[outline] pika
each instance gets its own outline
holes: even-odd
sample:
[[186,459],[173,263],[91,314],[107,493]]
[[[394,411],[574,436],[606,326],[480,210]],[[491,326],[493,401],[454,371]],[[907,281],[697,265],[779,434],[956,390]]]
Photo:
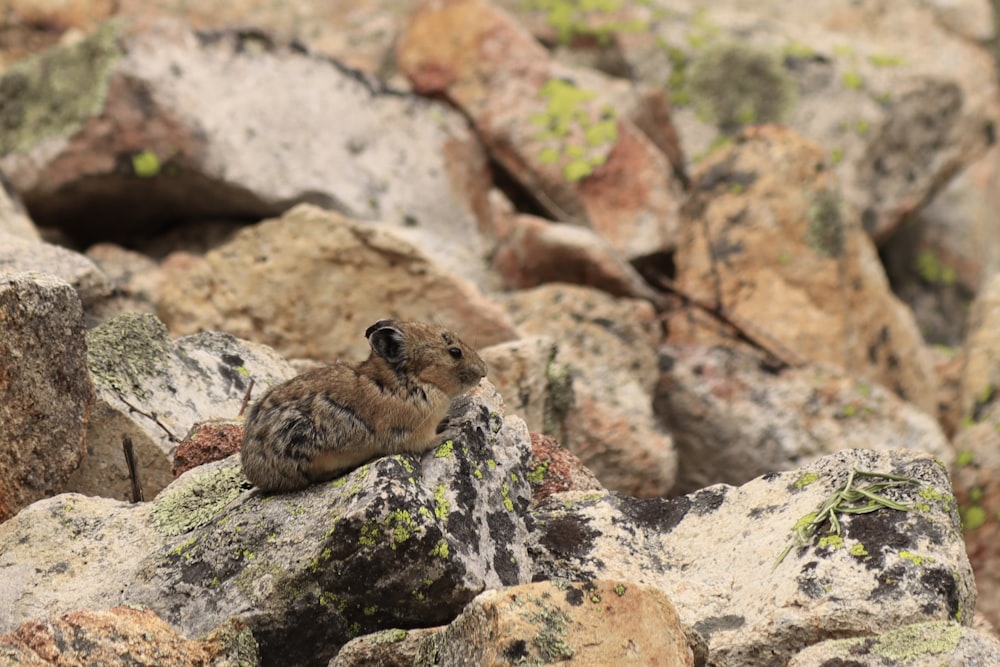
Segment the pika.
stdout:
[[397,453],[426,451],[443,442],[444,420],[453,399],[469,391],[487,374],[487,367],[478,354],[447,329],[413,321],[379,320],[364,332],[372,350],[367,360],[357,364],[337,362],[329,366],[312,369],[268,390],[251,408],[245,421],[241,455],[242,468],[248,480],[264,491],[292,491],[334,477],[373,458]]

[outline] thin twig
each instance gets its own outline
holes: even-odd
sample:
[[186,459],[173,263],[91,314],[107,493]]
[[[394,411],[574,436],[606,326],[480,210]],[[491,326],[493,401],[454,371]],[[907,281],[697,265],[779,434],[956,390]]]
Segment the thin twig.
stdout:
[[241,407],[239,411],[238,416],[242,417],[248,405],[254,385],[254,380],[255,379],[251,378],[244,396],[242,402]]
[[133,444],[131,438],[126,435],[122,435],[122,445],[132,488],[132,502],[135,503],[144,501],[143,491],[138,476],[138,466]]

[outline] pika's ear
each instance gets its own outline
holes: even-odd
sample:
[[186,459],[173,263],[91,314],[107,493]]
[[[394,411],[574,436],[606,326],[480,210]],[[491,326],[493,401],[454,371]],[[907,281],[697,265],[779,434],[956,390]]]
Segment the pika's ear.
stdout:
[[366,336],[374,352],[391,364],[396,365],[403,361],[405,355],[404,332],[396,326],[392,320],[380,320],[366,330]]

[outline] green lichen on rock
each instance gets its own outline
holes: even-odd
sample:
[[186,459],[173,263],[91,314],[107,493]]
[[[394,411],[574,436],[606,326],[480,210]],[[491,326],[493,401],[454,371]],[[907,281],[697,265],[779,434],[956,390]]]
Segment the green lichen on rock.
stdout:
[[836,192],[824,189],[812,194],[807,211],[808,224],[805,241],[819,255],[830,258],[835,258],[841,256],[845,250],[846,242],[846,232],[840,198]]
[[209,470],[190,479],[188,483],[176,489],[167,491],[155,499],[152,511],[152,518],[155,526],[163,535],[176,536],[195,529],[208,523],[222,512],[230,503],[251,486],[238,466],[225,466]]
[[166,327],[154,315],[146,313],[126,313],[110,320],[89,331],[87,335],[88,366],[96,384],[109,388],[119,394],[145,398],[149,396],[148,384],[169,352],[170,343]]
[[575,394],[573,386],[573,376],[569,366],[555,361],[556,351],[554,347],[546,368],[546,390],[543,411],[543,433],[552,435],[557,434],[575,402]]
[[571,82],[556,77],[545,82],[539,91],[539,96],[545,101],[545,112],[534,115],[531,120],[539,128],[534,137],[541,145],[538,154],[539,163],[560,166],[564,180],[571,182],[580,181],[593,173],[594,169],[605,163],[611,148],[617,143],[618,122],[614,110],[608,105],[599,106],[595,103],[596,93],[578,87]]
[[133,155],[131,159],[134,174],[142,178],[152,178],[159,174],[161,166],[160,160],[155,152],[147,149],[138,152]]
[[965,632],[965,628],[956,622],[941,620],[904,626],[873,637],[863,637],[835,640],[830,643],[844,649],[845,653],[854,649],[857,655],[877,656],[896,664],[910,664],[919,659],[934,656],[943,656],[954,651]]
[[29,150],[45,139],[68,137],[75,133],[87,119],[101,113],[108,93],[109,72],[121,56],[122,49],[118,42],[121,26],[121,21],[112,20],[103,24],[90,36],[71,46],[57,47],[8,67],[0,81],[0,155]]
[[619,18],[615,14],[626,5],[625,0],[526,0],[522,6],[527,10],[545,13],[546,20],[556,33],[558,41],[562,44],[568,44],[577,36],[594,38],[603,46],[615,33],[636,32],[649,29],[649,24],[645,21],[638,19],[627,20]]
[[779,54],[743,43],[723,42],[708,46],[694,55],[689,68],[685,88],[695,109],[702,118],[713,123],[724,133],[731,134],[748,125],[762,123],[778,123],[784,121],[796,104],[796,89],[794,80],[784,67]]

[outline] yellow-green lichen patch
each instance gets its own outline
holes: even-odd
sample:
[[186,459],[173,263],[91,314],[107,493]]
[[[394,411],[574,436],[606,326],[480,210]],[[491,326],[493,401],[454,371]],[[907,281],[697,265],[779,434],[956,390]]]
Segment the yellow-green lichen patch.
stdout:
[[111,70],[121,56],[122,50],[118,42],[122,22],[113,20],[104,23],[96,32],[74,45],[53,49],[9,66],[0,78],[0,115],[4,120],[4,131],[0,133],[0,155],[29,150],[44,140],[71,136],[81,128],[88,118],[98,115],[105,106]]
[[985,509],[979,505],[972,505],[960,508],[959,512],[960,514],[963,530],[969,531],[977,529],[986,523],[988,519],[988,515]]
[[707,122],[714,123],[724,134],[733,134],[746,125],[761,123],[782,122],[796,104],[796,88],[794,80],[784,67],[778,53],[741,43],[713,43],[694,56],[690,66],[686,88],[697,113]]
[[160,496],[153,502],[152,517],[155,526],[162,534],[170,536],[182,534],[206,524],[216,517],[234,500],[250,486],[239,467],[220,467],[196,476],[182,487]]
[[410,539],[418,528],[416,523],[408,511],[403,509],[396,509],[386,518],[384,523],[386,533],[392,540],[390,546],[395,551],[400,544]]
[[148,386],[169,353],[170,343],[166,327],[154,315],[147,313],[126,313],[99,325],[87,333],[87,343],[88,367],[97,384],[104,386],[120,394],[146,398],[150,395]]
[[830,535],[820,538],[817,543],[817,546],[821,548],[825,547],[833,549],[838,549],[844,546],[844,539],[839,535]]
[[439,484],[435,487],[434,494],[434,516],[440,520],[446,520],[450,512],[450,504],[446,496],[446,489],[444,484]]
[[874,66],[887,68],[898,67],[905,65],[906,61],[905,57],[895,55],[883,54],[873,54],[868,57],[869,62]]
[[853,545],[848,551],[851,555],[860,558],[864,558],[870,555],[867,550],[863,544],[859,542]]
[[617,584],[614,589],[615,593],[620,597],[625,595],[627,588],[624,584]]
[[954,622],[941,620],[904,626],[874,637],[855,638],[838,640],[831,643],[848,651],[857,647],[868,655],[890,661],[894,664],[911,664],[935,656],[943,656],[955,650],[965,631],[962,625]]
[[899,552],[899,557],[910,562],[919,567],[924,565],[926,563],[933,563],[935,559],[929,556],[921,556],[912,552],[903,550]]
[[607,105],[597,105],[595,93],[580,88],[568,81],[561,79],[550,79],[540,88],[539,95],[545,104],[545,111],[534,115],[531,120],[538,128],[533,137],[540,143],[537,156],[539,162],[559,167],[565,181],[576,182],[592,174],[594,169],[605,163],[612,147],[618,142],[618,122],[613,109]]
[[549,461],[542,461],[531,470],[527,475],[528,482],[532,484],[540,484],[544,479],[549,466]]
[[527,10],[540,12],[544,12],[547,23],[555,32],[560,44],[569,44],[575,37],[584,36],[596,39],[599,45],[603,45],[616,33],[643,31],[649,28],[648,22],[638,19],[625,20],[615,14],[626,5],[625,0],[526,0],[522,6]]
[[972,451],[968,450],[959,450],[956,455],[955,462],[955,466],[959,468],[971,465],[974,461],[974,455]]
[[382,537],[382,532],[378,521],[374,517],[365,522],[361,527],[358,542],[363,546],[375,546]]
[[915,268],[917,273],[923,281],[932,285],[937,285],[952,286],[957,280],[957,273],[955,269],[941,261],[938,256],[929,250],[925,250],[918,253],[915,262]]
[[435,546],[429,555],[436,557],[443,558],[447,558],[449,554],[449,548],[448,544],[446,540],[442,538]]
[[818,473],[810,472],[811,473],[806,473],[799,477],[794,484],[794,485],[797,490],[801,490],[807,486],[815,482],[819,479]]
[[453,455],[454,442],[452,440],[448,440],[443,443],[435,450],[434,457],[437,458],[445,458],[449,457]]
[[161,165],[160,159],[154,151],[146,149],[138,152],[132,155],[131,159],[133,171],[135,175],[141,178],[151,178],[156,176],[160,173]]
[[514,508],[513,502],[510,496],[510,490],[507,484],[503,483],[501,486],[501,492],[503,505],[508,512],[512,512]]

